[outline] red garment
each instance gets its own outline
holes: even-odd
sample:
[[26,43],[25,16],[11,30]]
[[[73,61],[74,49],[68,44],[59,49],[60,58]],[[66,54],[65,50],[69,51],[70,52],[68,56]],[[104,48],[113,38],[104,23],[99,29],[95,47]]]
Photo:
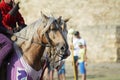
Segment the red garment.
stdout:
[[0,3],[0,10],[2,14],[2,22],[3,26],[10,30],[10,27],[12,29],[16,27],[16,21],[20,27],[21,25],[25,24],[24,20],[20,13],[19,14],[19,10],[16,15],[11,15],[7,13],[12,9],[12,6],[10,6],[4,2],[4,0]]

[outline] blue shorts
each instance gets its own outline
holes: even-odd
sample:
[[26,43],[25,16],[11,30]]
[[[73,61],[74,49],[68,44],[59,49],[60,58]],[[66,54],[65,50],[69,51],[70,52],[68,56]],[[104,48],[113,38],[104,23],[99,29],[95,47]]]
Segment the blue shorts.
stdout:
[[65,64],[61,65],[63,66],[58,70],[58,75],[61,74],[65,74]]
[[79,65],[79,71],[81,74],[85,74],[86,72],[85,66],[84,62],[80,62]]
[[63,74],[65,74],[65,69],[61,69],[58,71],[58,75]]

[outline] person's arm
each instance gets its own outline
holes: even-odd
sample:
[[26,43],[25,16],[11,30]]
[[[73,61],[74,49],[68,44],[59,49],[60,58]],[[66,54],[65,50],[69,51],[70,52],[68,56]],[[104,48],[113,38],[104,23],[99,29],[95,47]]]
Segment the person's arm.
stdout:
[[86,41],[84,41],[84,47],[85,51],[84,56],[85,65],[87,65],[87,48]]
[[85,46],[85,52],[84,57],[85,55],[85,61],[87,61],[87,46],[85,44],[84,48]]
[[87,67],[87,46],[85,44],[84,49],[85,47],[84,59],[85,64]]
[[85,59],[87,59],[87,45],[85,40],[84,39],[84,43],[85,53]]

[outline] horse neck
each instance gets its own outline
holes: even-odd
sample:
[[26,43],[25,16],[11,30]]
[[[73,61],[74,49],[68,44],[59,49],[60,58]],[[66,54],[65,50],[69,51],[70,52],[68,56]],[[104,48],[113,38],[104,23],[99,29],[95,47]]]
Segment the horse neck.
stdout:
[[40,46],[42,45],[32,43],[30,46],[32,47],[29,47],[29,48],[25,50],[25,46],[23,46],[25,45],[21,46],[23,53],[23,58],[27,61],[30,66],[36,70],[40,70],[42,67],[41,68],[42,63],[41,62],[41,58],[43,55],[45,48],[45,46]]
[[[17,36],[17,40],[16,43],[22,50],[23,58],[27,61],[29,65],[33,67],[34,69],[38,70],[38,66],[40,68],[39,64],[40,65],[41,65],[40,63],[42,55],[43,55],[45,48],[46,47],[39,44],[36,44],[36,42],[41,43],[42,41],[42,39],[40,35],[37,34],[41,34],[41,33],[44,28],[45,23],[42,23],[41,20],[42,19],[38,20],[30,25],[26,27],[19,32],[18,32],[13,35]],[[36,67],[37,65],[37,69]]]

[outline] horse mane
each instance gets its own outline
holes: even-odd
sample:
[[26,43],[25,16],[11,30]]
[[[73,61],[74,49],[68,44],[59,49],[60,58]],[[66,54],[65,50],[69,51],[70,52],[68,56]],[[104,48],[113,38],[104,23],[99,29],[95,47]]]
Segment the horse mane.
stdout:
[[46,15],[47,19],[46,21],[44,17],[43,17],[40,19],[39,19],[31,24],[22,29],[21,31],[14,34],[16,36],[17,36],[16,44],[19,46],[20,46],[26,41],[28,44],[25,46],[30,46],[31,43],[34,35],[36,38],[38,35],[37,31],[38,33],[37,29],[38,31],[38,29],[42,31],[40,35],[44,34],[49,28],[51,23],[56,19],[53,17],[47,17]]
[[[36,21],[22,29],[20,32],[14,33],[15,36],[17,36],[17,40],[15,42],[19,47],[24,41],[28,41],[28,43],[31,43],[33,36],[33,35],[37,35],[37,29],[38,29],[41,24],[42,26],[41,21],[42,23],[41,19],[40,19]],[[42,27],[41,26],[41,28],[42,28]]]

